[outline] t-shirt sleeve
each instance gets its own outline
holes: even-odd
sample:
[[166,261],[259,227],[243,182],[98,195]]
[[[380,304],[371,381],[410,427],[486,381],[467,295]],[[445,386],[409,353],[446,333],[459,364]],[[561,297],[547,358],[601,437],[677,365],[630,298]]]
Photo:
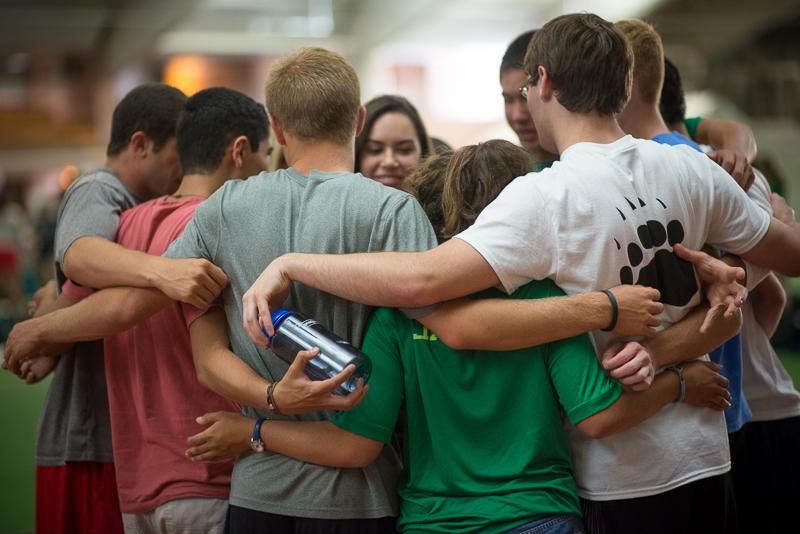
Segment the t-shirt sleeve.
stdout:
[[691,139],[696,141],[697,130],[701,121],[702,121],[702,117],[693,117],[684,119],[684,124]]
[[587,333],[551,344],[547,363],[552,382],[562,406],[571,424],[575,425],[581,421],[607,408],[617,400],[622,393],[622,386],[616,381],[606,375],[600,364]]
[[404,377],[399,344],[399,334],[408,320],[392,310],[386,309],[377,309],[373,314],[368,324],[362,346],[362,352],[368,356],[372,363],[372,371],[368,381],[369,390],[363,401],[350,411],[335,413],[331,419],[336,426],[353,433],[387,444],[391,442],[404,394],[403,389]]
[[382,216],[383,224],[383,246],[379,250],[392,251],[405,251],[412,252],[429,250],[437,245],[436,237],[430,222],[421,206],[413,197],[407,195],[397,202]]
[[163,256],[171,258],[201,258],[213,261],[218,245],[220,222],[220,191],[217,192],[197,207],[191,220],[185,227],[181,235],[171,243],[168,249],[164,252]]
[[[771,216],[773,212],[770,197],[771,190],[768,182],[762,173],[754,168],[755,178],[751,186],[747,192],[748,197],[763,211]],[[743,260],[747,274],[747,288],[750,292],[770,274],[771,270],[765,267],[762,267]]]
[[762,239],[768,230],[771,218],[770,214],[759,207],[724,170],[708,158],[701,158],[710,171],[713,190],[711,197],[711,207],[709,231],[707,241],[713,246],[726,252],[739,255],[748,252]]
[[119,226],[120,216],[124,208],[128,203],[123,193],[112,186],[108,184],[96,181],[78,182],[67,193],[56,230],[55,241],[55,256],[58,264],[63,265],[65,255],[70,246],[79,238],[93,236],[113,240],[116,236]]
[[553,219],[541,193],[532,180],[548,180],[547,169],[540,173],[527,175],[516,179],[506,187],[494,201],[482,211],[473,225],[455,237],[466,242],[482,255],[496,273],[506,292],[510,294],[529,281],[555,277],[557,273],[558,253],[557,224]]

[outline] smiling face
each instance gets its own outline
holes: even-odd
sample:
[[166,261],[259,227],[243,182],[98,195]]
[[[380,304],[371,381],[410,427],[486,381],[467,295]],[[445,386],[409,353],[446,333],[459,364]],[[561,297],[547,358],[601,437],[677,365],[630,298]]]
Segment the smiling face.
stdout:
[[373,125],[360,155],[360,172],[365,176],[391,187],[399,188],[405,178],[421,160],[421,146],[412,122],[407,116],[401,113],[386,113],[378,118]]

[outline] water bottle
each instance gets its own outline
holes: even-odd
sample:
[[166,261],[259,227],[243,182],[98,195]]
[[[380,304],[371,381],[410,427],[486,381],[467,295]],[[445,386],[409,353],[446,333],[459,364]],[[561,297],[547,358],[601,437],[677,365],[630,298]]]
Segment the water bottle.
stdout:
[[345,397],[357,389],[357,379],[362,378],[366,384],[371,372],[371,360],[350,344],[329,331],[314,320],[305,317],[299,313],[279,308],[271,314],[275,334],[270,339],[265,329],[261,328],[270,341],[272,351],[284,361],[291,364],[299,351],[320,348],[318,355],[306,364],[305,373],[312,380],[323,380],[333,377],[343,371],[349,364],[356,365],[356,371],[342,384],[332,392]]

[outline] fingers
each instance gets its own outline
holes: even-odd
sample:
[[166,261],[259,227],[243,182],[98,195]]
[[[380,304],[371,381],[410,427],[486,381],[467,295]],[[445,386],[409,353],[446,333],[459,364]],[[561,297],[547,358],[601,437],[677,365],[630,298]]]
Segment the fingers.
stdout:
[[262,292],[257,292],[255,296],[259,319],[260,319],[260,329],[265,328],[271,338],[275,333],[271,318],[271,310],[266,295]]
[[609,373],[611,377],[621,381],[624,385],[630,383],[623,380],[627,377],[632,377],[644,370],[645,374],[649,373],[650,358],[648,353],[643,350],[638,350],[635,354],[629,361],[613,370]]
[[316,347],[307,350],[299,351],[289,368],[286,374],[289,375],[290,371],[292,376],[305,376],[305,365],[319,355],[320,349]]
[[725,307],[724,303],[713,306],[711,306],[706,314],[703,322],[700,327],[699,332],[703,334],[707,333],[711,326],[714,322],[720,315]]
[[224,271],[213,263],[209,262],[209,267],[208,272],[215,282],[220,288],[220,290],[225,288],[229,283],[229,279]]
[[333,377],[320,382],[318,383],[324,387],[321,389],[331,392],[346,382],[353,374],[356,370],[356,365],[351,364],[346,366],[344,370]]
[[605,370],[608,371],[612,370],[628,362],[636,353],[638,344],[633,342],[629,343],[617,343],[608,348],[604,353],[603,358],[602,365]]
[[[258,317],[258,308],[252,294],[253,287],[243,295],[243,326],[248,335],[255,344],[263,348],[268,347],[268,341],[264,333],[261,329],[261,324]],[[274,329],[268,333],[274,335]]]

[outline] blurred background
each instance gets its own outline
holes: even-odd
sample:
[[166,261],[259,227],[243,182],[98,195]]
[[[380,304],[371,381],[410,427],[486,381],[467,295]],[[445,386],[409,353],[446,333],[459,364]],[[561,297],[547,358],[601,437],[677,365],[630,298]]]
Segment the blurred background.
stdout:
[[[112,109],[129,90],[143,82],[162,81],[176,86],[189,95],[209,86],[226,85],[263,102],[263,88],[269,64],[277,57],[300,46],[320,45],[343,53],[356,68],[361,79],[363,101],[383,92],[404,95],[419,109],[430,133],[455,147],[496,137],[517,141],[504,119],[498,74],[501,55],[512,38],[565,12],[592,11],[612,21],[630,17],[645,18],[661,33],[668,57],[679,67],[687,93],[688,115],[738,119],[752,126],[760,148],[757,165],[800,212],[800,44],[800,1],[794,0],[458,0],[120,0],[0,0],[0,340],[4,339],[14,322],[25,317],[26,303],[35,289],[52,276],[52,245],[55,215],[62,187],[81,172],[103,164]],[[4,428],[0,455],[0,532],[24,532],[33,530],[33,449],[38,411],[48,382],[26,387],[9,373],[0,373],[0,428]],[[774,341],[788,369],[800,380],[800,312],[797,281],[786,281],[790,296],[784,319]]]

